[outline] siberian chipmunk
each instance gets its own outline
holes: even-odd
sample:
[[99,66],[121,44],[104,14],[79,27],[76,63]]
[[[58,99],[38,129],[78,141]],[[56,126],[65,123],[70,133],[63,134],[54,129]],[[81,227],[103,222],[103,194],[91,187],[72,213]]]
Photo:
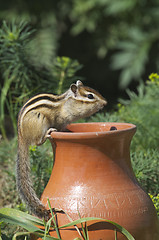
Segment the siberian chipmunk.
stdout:
[[96,91],[88,87],[84,86],[82,82],[78,80],[76,84],[72,84],[68,90],[61,95],[45,94],[40,94],[33,97],[26,102],[22,108],[19,113],[18,120],[18,154],[16,167],[17,169],[17,186],[21,197],[24,201],[29,207],[32,212],[39,217],[48,220],[50,216],[50,211],[46,209],[37,196],[33,188],[30,176],[29,149],[28,151],[30,145],[40,145],[44,143],[47,138],[49,138],[52,131],[61,131],[65,129],[66,125],[72,122],[81,118],[87,117],[93,114],[103,108],[107,103],[105,99]]

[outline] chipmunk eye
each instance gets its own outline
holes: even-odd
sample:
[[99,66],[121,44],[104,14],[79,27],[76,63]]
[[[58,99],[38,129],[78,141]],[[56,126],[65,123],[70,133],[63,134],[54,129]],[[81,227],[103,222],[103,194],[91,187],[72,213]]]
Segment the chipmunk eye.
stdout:
[[89,94],[86,96],[90,99],[94,99],[94,98],[93,94]]

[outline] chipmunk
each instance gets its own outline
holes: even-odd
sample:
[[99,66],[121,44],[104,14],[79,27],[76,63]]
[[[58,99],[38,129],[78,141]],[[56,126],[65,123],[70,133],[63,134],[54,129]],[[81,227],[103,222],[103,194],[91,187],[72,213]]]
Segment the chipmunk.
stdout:
[[68,90],[61,95],[45,94],[40,94],[33,97],[26,102],[21,109],[18,116],[18,154],[16,167],[17,169],[17,185],[20,195],[22,199],[29,207],[31,211],[37,216],[46,220],[50,219],[50,211],[45,208],[45,207],[39,199],[34,191],[30,177],[29,150],[28,150],[30,145],[40,145],[44,143],[46,139],[51,137],[51,132],[56,131],[61,131],[65,129],[66,125],[72,122],[81,118],[87,117],[93,114],[103,108],[107,103],[105,99],[96,91],[88,87],[84,86],[82,82],[79,79],[76,84],[72,84]]

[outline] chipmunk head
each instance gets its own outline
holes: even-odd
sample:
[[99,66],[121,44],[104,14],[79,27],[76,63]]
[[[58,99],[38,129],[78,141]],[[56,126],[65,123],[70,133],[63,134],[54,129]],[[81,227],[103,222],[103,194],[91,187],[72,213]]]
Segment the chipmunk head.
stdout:
[[79,113],[79,116],[82,117],[86,117],[91,115],[103,108],[107,103],[105,99],[103,98],[101,94],[100,94],[95,90],[83,85],[83,83],[79,80],[75,83],[77,84],[73,84],[70,86],[71,96],[72,101],[73,99],[74,105],[72,102],[72,107],[73,111],[77,114]]

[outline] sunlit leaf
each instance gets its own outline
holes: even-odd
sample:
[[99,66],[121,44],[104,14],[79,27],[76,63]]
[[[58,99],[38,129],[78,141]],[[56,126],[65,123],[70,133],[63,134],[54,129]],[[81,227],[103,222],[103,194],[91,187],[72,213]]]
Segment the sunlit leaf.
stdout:
[[4,222],[16,225],[18,225],[31,232],[40,231],[38,232],[43,232],[43,231],[39,229],[36,225],[43,225],[43,221],[38,218],[35,217],[26,213],[15,209],[7,208],[1,208],[0,211],[0,221],[4,221]]

